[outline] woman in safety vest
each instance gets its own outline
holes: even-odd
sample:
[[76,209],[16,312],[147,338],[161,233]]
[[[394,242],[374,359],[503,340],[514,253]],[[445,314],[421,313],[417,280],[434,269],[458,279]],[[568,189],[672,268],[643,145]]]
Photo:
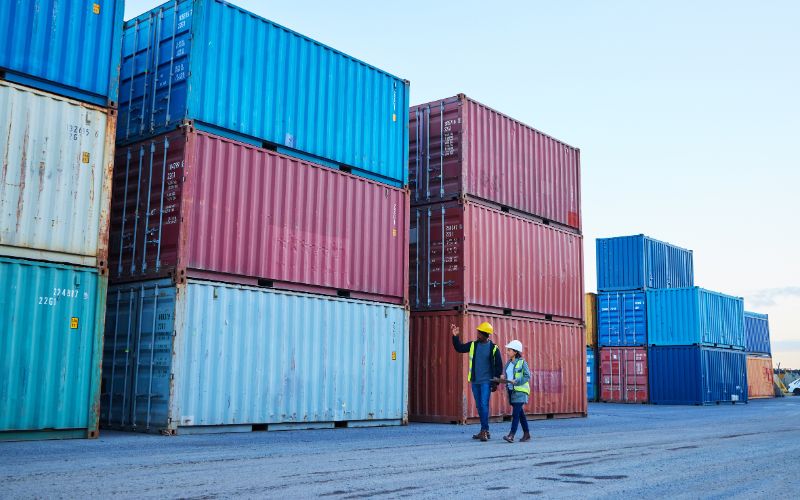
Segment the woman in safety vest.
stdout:
[[506,366],[504,378],[499,379],[498,382],[507,384],[509,401],[513,409],[511,429],[509,434],[502,439],[513,444],[518,425],[521,423],[523,435],[520,441],[525,442],[531,439],[528,424],[523,407],[528,402],[530,391],[530,372],[528,364],[522,357],[523,345],[519,340],[511,340],[506,346],[509,361]]

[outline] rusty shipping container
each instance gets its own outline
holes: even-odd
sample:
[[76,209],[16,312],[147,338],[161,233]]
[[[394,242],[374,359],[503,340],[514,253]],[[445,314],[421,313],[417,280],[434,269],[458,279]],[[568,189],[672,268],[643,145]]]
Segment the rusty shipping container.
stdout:
[[[559,323],[523,318],[451,311],[447,312],[415,312],[411,314],[409,393],[409,418],[416,421],[464,423],[478,418],[467,374],[469,362],[467,354],[459,354],[453,349],[449,325],[456,324],[461,330],[461,341],[473,340],[476,327],[483,321],[491,322],[495,331],[492,340],[501,347],[506,362],[504,346],[512,339],[520,339],[525,349],[523,356],[529,364],[532,373],[530,401],[525,408],[526,414],[544,416],[585,416],[587,411],[586,364],[583,329],[580,324]],[[511,410],[506,393],[501,389],[492,395],[490,402],[490,417],[509,416]]]
[[647,351],[646,347],[600,347],[599,352],[600,380],[600,400],[604,402],[621,403],[648,403],[648,372]]
[[260,148],[186,128],[169,134],[118,149],[116,161],[111,234],[111,278],[116,282],[171,276],[178,283],[189,277],[367,299],[399,304],[406,304],[408,257],[408,192]]
[[747,371],[748,399],[769,398],[774,397],[773,378],[773,365],[771,357],[753,356],[747,355]]
[[409,184],[414,204],[440,202],[464,196],[473,197],[496,205],[536,216],[579,231],[581,227],[580,198],[580,151],[461,94],[457,96],[412,107],[410,113]]
[[75,265],[97,267],[105,274],[107,263],[108,227],[116,116],[114,111],[0,80],[0,160],[2,167],[0,174],[0,255]]
[[413,208],[411,216],[410,257],[410,301],[414,310],[444,310],[456,308],[495,313],[523,315],[545,319],[583,320],[584,297],[583,290],[583,249],[581,236],[568,231],[549,226],[533,220],[513,215],[467,200]]

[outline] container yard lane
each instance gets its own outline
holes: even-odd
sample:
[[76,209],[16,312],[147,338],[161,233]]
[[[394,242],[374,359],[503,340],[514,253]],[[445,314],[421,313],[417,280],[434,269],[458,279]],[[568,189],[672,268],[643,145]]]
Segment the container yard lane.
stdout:
[[290,491],[293,497],[358,498],[413,498],[525,496],[618,498],[622,495],[653,497],[798,497],[800,478],[780,464],[791,464],[800,451],[797,424],[800,419],[800,396],[742,404],[698,407],[591,404],[588,418],[532,421],[533,442],[509,444],[495,437],[487,444],[468,439],[476,427],[444,424],[413,424],[401,427],[179,436],[171,437],[104,431],[98,440],[80,440],[0,443],[0,498],[62,497],[213,498],[232,497],[279,497]]

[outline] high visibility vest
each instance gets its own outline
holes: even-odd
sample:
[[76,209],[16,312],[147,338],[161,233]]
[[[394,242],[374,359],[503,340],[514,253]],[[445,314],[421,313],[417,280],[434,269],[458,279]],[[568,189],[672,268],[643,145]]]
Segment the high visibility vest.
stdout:
[[[469,363],[468,382],[471,382],[472,378],[473,366],[473,362],[475,347],[475,343],[474,341],[470,343],[469,359]],[[495,355],[497,351],[497,347],[498,346],[494,345],[491,354],[491,362],[493,366],[494,364]]]
[[[516,361],[514,368],[514,379],[521,378],[523,375],[523,368],[524,362],[521,358]],[[514,391],[522,392],[528,395],[530,394],[530,389],[529,382],[525,382],[524,384],[517,385],[513,385]]]

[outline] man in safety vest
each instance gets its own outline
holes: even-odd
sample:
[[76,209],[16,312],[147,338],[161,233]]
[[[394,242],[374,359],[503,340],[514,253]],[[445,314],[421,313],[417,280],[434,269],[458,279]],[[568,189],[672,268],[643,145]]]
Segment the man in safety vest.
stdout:
[[497,384],[491,380],[501,376],[503,368],[503,363],[500,351],[496,345],[490,341],[490,337],[493,333],[493,326],[487,322],[483,322],[477,328],[477,339],[462,345],[458,337],[460,329],[455,325],[451,325],[452,341],[455,350],[460,353],[469,353],[469,367],[468,380],[471,384],[474,397],[481,424],[480,432],[472,437],[484,442],[489,440],[490,436],[488,421],[489,417],[489,406],[490,394],[496,390]]

